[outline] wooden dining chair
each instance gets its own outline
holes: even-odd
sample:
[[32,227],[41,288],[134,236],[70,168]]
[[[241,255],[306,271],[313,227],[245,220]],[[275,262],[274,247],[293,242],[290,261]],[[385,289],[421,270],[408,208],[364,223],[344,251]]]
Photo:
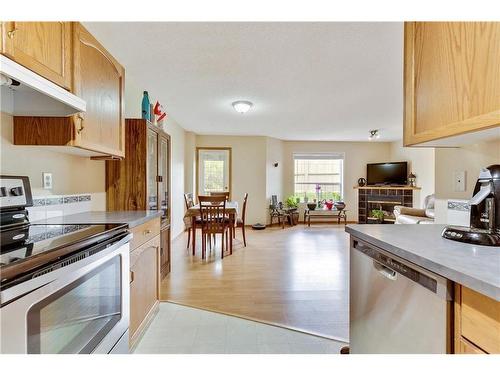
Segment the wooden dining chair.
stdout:
[[[236,225],[237,228],[241,228],[242,232],[243,239],[244,245],[246,248],[246,243],[245,226],[246,210],[248,198],[248,193],[245,193],[243,202],[243,206],[241,218],[237,218]],[[232,233],[235,235],[236,230]]]
[[[189,217],[184,220],[185,226],[188,231],[188,237],[187,248],[191,247],[190,246],[191,238],[192,234],[194,236],[192,224],[192,219]],[[194,202],[193,193],[185,193],[184,196],[185,203],[186,209],[187,210],[194,206]],[[201,225],[201,221],[200,217],[197,216],[195,219],[197,225]]]
[[232,253],[229,243],[229,228],[230,220],[226,208],[226,197],[221,195],[212,195],[210,196],[198,196],[198,200],[200,205],[200,214],[202,233],[202,259],[205,259],[206,255],[206,248],[207,242],[211,241],[211,237],[217,234],[221,234],[221,258],[224,258],[224,253],[229,247],[231,255]]
[[226,200],[229,201],[230,195],[231,194],[227,191],[223,191],[219,192],[210,192],[209,195],[212,196],[225,196]]

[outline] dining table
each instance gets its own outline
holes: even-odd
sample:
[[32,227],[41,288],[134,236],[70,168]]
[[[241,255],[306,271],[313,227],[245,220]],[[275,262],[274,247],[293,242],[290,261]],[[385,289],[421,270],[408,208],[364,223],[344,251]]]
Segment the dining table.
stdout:
[[[230,253],[232,253],[233,245],[233,236],[235,228],[235,224],[238,216],[239,211],[238,202],[236,201],[226,201],[226,211],[229,217],[230,222],[229,226],[230,232],[230,239],[229,241]],[[185,220],[191,220],[192,230],[193,230],[192,243],[192,255],[195,256],[196,242],[196,228],[197,224],[196,222],[196,218],[201,216],[200,209],[200,205],[196,204],[187,209],[184,216]]]

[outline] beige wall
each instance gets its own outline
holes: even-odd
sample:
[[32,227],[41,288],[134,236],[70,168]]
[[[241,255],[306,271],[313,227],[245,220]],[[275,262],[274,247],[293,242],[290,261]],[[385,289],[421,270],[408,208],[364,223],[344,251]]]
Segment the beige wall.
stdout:
[[266,198],[266,137],[248,136],[224,136],[196,135],[196,147],[232,147],[232,199],[238,201],[242,205],[243,197],[245,193],[249,193],[246,222],[251,225],[258,222],[265,223],[267,218],[268,210],[268,206]]
[[352,188],[357,185],[358,178],[366,176],[366,164],[374,162],[384,162],[390,160],[390,144],[385,142],[307,142],[303,141],[299,142],[286,141],[284,145],[284,185],[283,189],[285,197],[293,194],[294,188],[294,174],[293,153],[298,152],[337,152],[344,153],[344,194],[343,198],[346,204],[346,209],[349,210],[348,216],[348,220],[357,222],[358,210],[357,190]]
[[[267,202],[270,202],[272,195],[277,195],[279,201],[283,201],[283,174],[284,168],[283,145],[284,142],[278,139],[272,138],[266,138],[266,196]],[[277,167],[274,166],[275,163],[279,163]]]
[[195,170],[196,158],[195,160],[196,152],[196,133],[185,131],[185,159],[184,157],[185,164],[185,193],[191,193],[196,194],[195,179]]
[[[283,141],[273,138],[249,136],[222,136],[196,135],[196,147],[231,147],[233,160],[232,173],[233,198],[241,202],[244,193],[249,192],[249,203],[247,217],[247,223],[252,224],[256,222],[268,223],[268,208],[271,195],[278,194],[279,200],[284,201],[286,197],[293,194],[294,186],[294,175],[293,152],[341,152],[345,154],[344,171],[344,199],[348,207],[350,220],[357,220],[357,190],[353,189],[359,177],[366,177],[366,164],[372,162],[382,162],[390,160],[391,148],[389,143],[377,142],[372,143],[364,142],[333,142]],[[272,165],[276,162],[280,163],[277,168]],[[186,169],[186,179],[189,173]]]
[[[470,199],[472,195],[475,184],[481,168],[500,163],[500,140],[485,142],[464,146],[460,148],[437,148],[435,152],[436,154],[436,167],[435,171],[436,177],[436,197],[443,199],[455,198],[458,199]],[[466,171],[466,192],[458,192],[454,191],[453,175],[455,171]]]
[[416,182],[418,187],[421,187],[421,191],[414,191],[414,207],[422,207],[424,200],[426,196],[435,193],[435,152],[434,148],[403,147],[402,141],[391,142],[390,149],[390,161],[408,161],[409,163],[408,167],[409,169],[408,173],[413,172],[417,177]]
[[[0,123],[1,133],[1,174],[29,175],[34,195],[88,193],[92,193],[93,210],[105,210],[105,166],[104,161],[95,161],[85,157],[75,156],[60,152],[52,151],[48,148],[43,146],[13,146],[13,117],[5,113],[1,113]],[[42,172],[50,172],[53,176],[53,189],[49,191],[42,188]]]

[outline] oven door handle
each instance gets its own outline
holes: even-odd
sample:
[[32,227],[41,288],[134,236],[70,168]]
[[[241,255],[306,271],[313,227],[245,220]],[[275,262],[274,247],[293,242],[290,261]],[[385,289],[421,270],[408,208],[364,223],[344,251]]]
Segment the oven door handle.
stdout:
[[64,267],[55,270],[35,278],[26,281],[0,292],[0,305],[4,305],[29,294],[43,287],[47,286],[65,275],[69,274],[81,268],[89,266],[97,262],[100,262],[101,257],[106,257],[118,251],[121,247],[129,242],[133,235],[129,234],[100,251],[88,257]]

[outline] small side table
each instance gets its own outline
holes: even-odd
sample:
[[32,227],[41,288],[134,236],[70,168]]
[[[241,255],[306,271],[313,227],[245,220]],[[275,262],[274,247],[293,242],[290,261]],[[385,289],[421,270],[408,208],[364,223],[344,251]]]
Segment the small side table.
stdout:
[[304,212],[304,224],[308,223],[309,228],[311,224],[311,219],[317,219],[330,218],[337,219],[337,224],[340,224],[341,220],[343,220],[345,226],[347,223],[347,210],[328,210],[324,209],[312,210],[306,209]]

